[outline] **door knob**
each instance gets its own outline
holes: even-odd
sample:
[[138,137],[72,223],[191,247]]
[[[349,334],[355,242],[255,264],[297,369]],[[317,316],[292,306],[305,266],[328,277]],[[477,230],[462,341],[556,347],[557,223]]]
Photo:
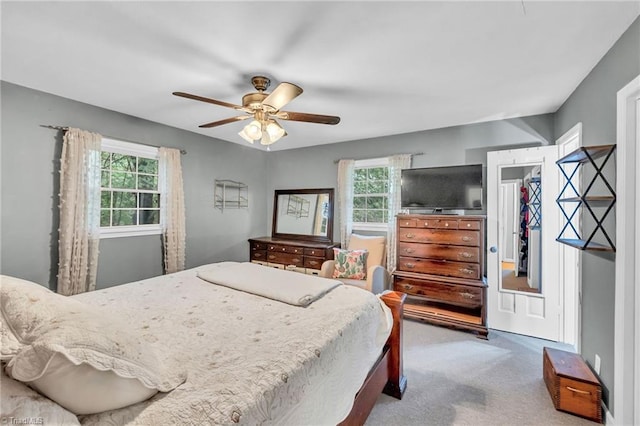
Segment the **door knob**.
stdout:
[[496,253],[498,251],[496,246],[491,246],[493,247],[489,247],[491,248],[489,249],[491,253]]

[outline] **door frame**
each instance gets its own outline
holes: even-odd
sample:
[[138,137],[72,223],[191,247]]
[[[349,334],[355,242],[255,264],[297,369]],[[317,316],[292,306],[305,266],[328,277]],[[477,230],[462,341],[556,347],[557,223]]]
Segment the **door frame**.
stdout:
[[[582,316],[581,307],[582,281],[581,277],[582,251],[566,245],[561,244],[559,253],[560,257],[560,265],[565,266],[569,260],[575,263],[575,268],[568,269],[559,274],[560,283],[563,289],[561,301],[562,307],[564,314],[564,323],[561,332],[562,341],[573,346],[575,352],[580,354],[581,348],[581,324]],[[556,140],[561,158],[570,152],[563,152],[563,146],[569,144],[574,145],[574,150],[582,146],[582,122],[575,125]],[[576,174],[574,185],[578,185],[576,189],[581,193],[581,169]],[[561,188],[564,183],[564,178],[561,173],[559,177]],[[578,226],[580,226],[580,215],[577,214]],[[562,221],[566,220],[559,211],[559,215]],[[573,142],[577,139],[577,145]]]
[[613,406],[615,415],[614,424],[640,424],[640,408],[633,404],[640,396],[640,329],[640,269],[635,266],[640,260],[640,227],[636,225],[640,215],[640,173],[636,173],[640,165],[640,151],[636,146],[640,130],[640,107],[637,102],[640,97],[640,74],[617,93],[617,125],[616,220],[615,304],[614,335],[614,397]]

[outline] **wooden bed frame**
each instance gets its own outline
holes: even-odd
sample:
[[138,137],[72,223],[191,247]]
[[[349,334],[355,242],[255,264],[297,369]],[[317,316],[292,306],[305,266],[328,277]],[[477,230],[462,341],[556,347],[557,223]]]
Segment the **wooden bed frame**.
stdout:
[[393,317],[393,328],[381,355],[370,371],[364,383],[354,398],[354,404],[350,413],[339,425],[342,426],[363,425],[376,402],[378,395],[382,392],[401,400],[408,384],[403,372],[402,331],[403,308],[406,295],[403,293],[391,291],[380,297],[391,310]]

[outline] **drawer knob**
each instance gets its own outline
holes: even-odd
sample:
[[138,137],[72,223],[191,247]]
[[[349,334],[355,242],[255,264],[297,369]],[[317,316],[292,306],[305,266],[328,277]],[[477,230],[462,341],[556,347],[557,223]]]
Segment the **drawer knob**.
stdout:
[[405,237],[408,238],[413,238],[414,236],[414,234],[410,233],[405,234]]
[[474,256],[470,253],[466,252],[461,252],[460,255],[460,257],[466,258],[470,258]]
[[591,392],[577,389],[569,386],[566,386],[566,389],[573,392],[583,394],[591,394]]
[[469,223],[468,222],[466,226],[468,227],[471,227],[471,224]]
[[474,294],[466,292],[459,294],[464,298],[468,299],[472,299],[476,296]]
[[270,255],[267,257],[271,260],[275,259],[277,257],[274,255]]
[[405,262],[405,266],[408,268],[413,268],[416,266],[414,265],[416,264],[407,262],[406,264]]
[[445,227],[448,227],[449,225],[449,223],[445,223]]
[[464,236],[460,239],[463,239],[461,240],[467,242],[472,240],[472,238],[468,236]]
[[424,222],[424,226],[428,226],[428,222]]
[[414,252],[414,249],[410,248],[405,248],[405,253],[409,253],[409,254]]
[[404,283],[402,287],[407,290],[410,290],[414,287],[411,285],[405,284]]
[[463,273],[469,274],[470,275],[474,274],[475,271],[471,269],[465,268],[460,268],[459,271]]
[[286,248],[282,248],[282,251],[286,251]]
[[308,262],[309,264],[314,265],[318,265],[316,264],[320,263],[314,260],[312,260]]

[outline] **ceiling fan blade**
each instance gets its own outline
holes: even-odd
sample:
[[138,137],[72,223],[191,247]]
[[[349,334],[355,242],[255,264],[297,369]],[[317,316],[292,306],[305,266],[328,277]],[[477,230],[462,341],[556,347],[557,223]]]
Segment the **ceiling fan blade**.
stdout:
[[275,115],[281,119],[285,120],[307,122],[323,124],[327,124],[334,125],[340,123],[340,117],[334,116],[314,114],[295,112],[282,111]]
[[231,108],[244,111],[247,109],[242,106],[233,104],[218,100],[182,92],[173,92],[173,95],[182,97],[194,100],[205,102],[217,105]]
[[245,115],[247,116],[238,116],[225,119],[200,125],[199,127],[202,128],[209,128],[218,126],[238,121],[247,120],[245,119],[253,118],[253,116],[249,115]]
[[291,83],[286,82],[282,82],[274,89],[272,93],[267,96],[261,103],[270,107],[277,111],[278,110],[301,94],[303,91],[303,89],[296,85]]

